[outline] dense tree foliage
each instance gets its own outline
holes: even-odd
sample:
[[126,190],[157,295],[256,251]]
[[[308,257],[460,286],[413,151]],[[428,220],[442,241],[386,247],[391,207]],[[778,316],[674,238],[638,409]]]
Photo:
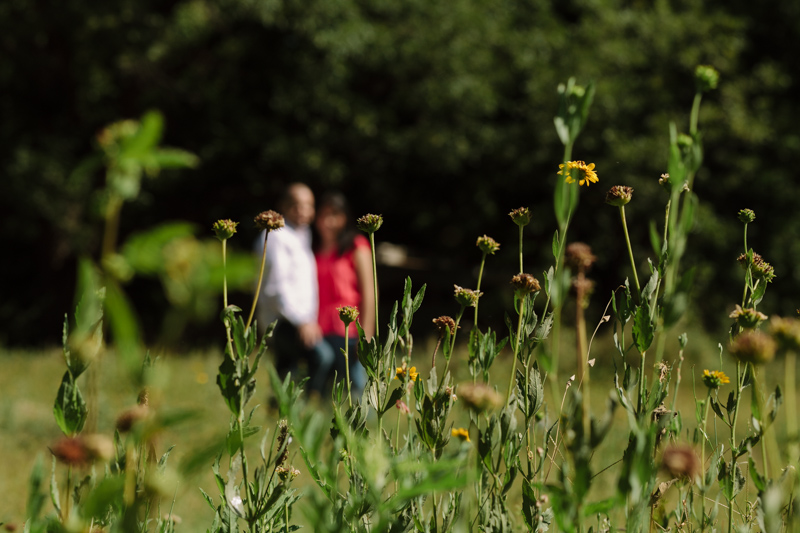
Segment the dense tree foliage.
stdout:
[[[450,283],[470,285],[477,256],[473,240],[485,232],[506,244],[500,254],[513,255],[515,228],[506,215],[511,208],[527,205],[536,213],[527,242],[530,270],[538,274],[553,232],[552,189],[562,150],[553,127],[557,84],[572,76],[597,83],[597,92],[588,125],[575,147],[574,158],[596,163],[601,182],[582,194],[582,217],[574,222],[571,238],[589,242],[606,261],[622,260],[624,250],[615,211],[602,205],[605,191],[614,184],[632,185],[636,192],[628,209],[633,239],[643,262],[650,249],[646,219],[660,219],[665,197],[656,180],[665,171],[669,120],[685,131],[694,90],[693,69],[698,64],[713,64],[721,73],[720,89],[705,97],[701,117],[706,160],[695,185],[702,207],[689,260],[698,266],[695,293],[704,316],[720,317],[735,303],[741,276],[734,261],[741,247],[736,210],[750,206],[759,216],[750,231],[750,244],[776,267],[779,306],[766,311],[793,312],[797,300],[800,254],[793,205],[800,192],[792,155],[800,145],[797,54],[800,7],[790,0],[775,0],[768,10],[749,2],[582,0],[544,2],[533,0],[403,0],[189,0],[181,2],[132,1],[37,3],[9,0],[0,3],[0,80],[3,241],[12,253],[4,263],[0,342],[16,343],[46,340],[38,328],[55,332],[71,300],[76,255],[98,253],[97,210],[103,199],[93,193],[102,176],[72,172],[94,149],[90,141],[103,124],[159,108],[166,118],[166,143],[196,152],[202,162],[200,169],[168,172],[147,183],[144,196],[123,211],[123,235],[169,220],[186,219],[206,228],[222,216],[247,221],[258,211],[274,206],[276,193],[290,180],[303,180],[316,189],[337,188],[351,196],[357,212],[381,212],[387,220],[379,238],[404,244],[427,261],[427,269],[414,274],[416,283],[430,282],[449,297]],[[507,283],[513,269],[499,266],[487,283]],[[604,294],[620,280],[605,280],[603,263],[594,270]],[[244,232],[238,246],[245,250],[254,234]],[[143,283],[139,297],[155,288]]]

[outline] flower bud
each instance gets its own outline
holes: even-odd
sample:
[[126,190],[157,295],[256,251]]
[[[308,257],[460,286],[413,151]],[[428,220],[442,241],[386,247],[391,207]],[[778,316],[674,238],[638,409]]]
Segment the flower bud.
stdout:
[[514,223],[521,227],[525,226],[530,223],[531,218],[531,214],[529,208],[525,207],[521,207],[511,211],[509,215],[512,219]]
[[256,227],[261,230],[265,230],[269,232],[282,228],[285,224],[284,221],[284,217],[280,214],[272,210],[268,210],[258,214],[254,220]]
[[797,352],[800,351],[800,320],[793,318],[787,318],[775,317],[770,320],[770,332],[781,348],[785,350]]
[[750,209],[743,209],[738,212],[738,218],[741,222],[746,224],[753,222],[756,218],[754,211]]
[[632,200],[633,187],[617,185],[613,187],[607,192],[605,200],[607,204],[618,207],[621,207],[628,204]]
[[344,323],[345,327],[348,327],[350,323],[355,322],[359,316],[359,312],[357,308],[353,306],[345,306],[336,308],[339,314],[340,320]]
[[410,413],[410,409],[406,403],[401,400],[398,399],[395,404],[399,412],[404,414],[408,414]]
[[769,317],[753,308],[741,308],[741,306],[737,304],[733,312],[729,316],[730,318],[734,318],[738,326],[739,326],[745,329],[754,329]]
[[466,406],[476,412],[482,412],[488,410],[494,409],[501,406],[503,402],[503,398],[495,390],[484,384],[479,383],[477,384],[468,384],[459,386],[459,393],[462,400]]
[[464,307],[474,307],[478,304],[478,299],[482,296],[483,292],[463,288],[457,285],[454,285],[455,289],[454,294],[457,303]]
[[479,249],[485,254],[492,255],[498,251],[500,247],[500,244],[492,238],[486,235],[482,235],[484,236],[478,238],[476,244]]
[[734,357],[743,362],[747,362],[755,364],[763,364],[768,363],[774,359],[776,348],[775,342],[768,335],[756,330],[748,330],[737,336],[730,345],[729,350]]
[[375,233],[379,229],[383,223],[383,219],[381,215],[368,214],[357,219],[357,226],[360,230],[365,232],[369,234]]
[[236,232],[236,227],[238,224],[238,222],[234,222],[229,219],[221,219],[214,223],[212,228],[217,238],[221,241],[227,240],[233,236]]
[[698,92],[707,92],[717,87],[719,79],[719,74],[717,70],[711,66],[705,65],[698,65],[695,70],[695,79]]

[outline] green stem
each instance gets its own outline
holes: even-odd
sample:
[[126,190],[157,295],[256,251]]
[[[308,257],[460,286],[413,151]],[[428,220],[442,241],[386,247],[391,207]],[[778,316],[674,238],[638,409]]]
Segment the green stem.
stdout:
[[520,274],[524,272],[523,267],[523,227],[521,224],[519,227],[519,266],[520,264],[519,270]]
[[518,301],[521,303],[518,315],[518,321],[513,352],[513,360],[506,399],[506,403],[508,403],[513,387],[515,377],[517,357],[518,357],[520,340],[522,332],[523,315],[524,317],[526,295]]
[[636,265],[633,254],[627,226],[625,211],[625,207],[620,205],[620,214],[621,218],[629,257],[633,273],[635,283],[637,292],[641,298],[640,294],[641,290],[637,272]]
[[641,353],[641,362],[639,372],[639,387],[638,410],[640,417],[643,416],[644,411],[645,407],[645,395],[646,391],[645,382],[645,375],[646,351]]
[[244,399],[242,396],[242,409],[240,412],[238,419],[240,446],[241,446],[240,451],[242,459],[243,487],[245,495],[247,508],[247,518],[251,531],[254,531],[253,523],[250,522],[253,516],[252,507],[252,499],[250,495],[248,480],[248,466],[244,446],[244,440],[243,421],[244,415],[243,411]]
[[[222,242],[223,270],[223,302],[224,310],[227,310],[228,305],[227,288],[226,258],[226,238]],[[235,359],[233,348],[230,320],[226,317],[224,321],[226,333],[228,352],[231,358]]]
[[[479,273],[476,289],[476,292],[480,292],[481,283],[483,274],[486,256],[487,254],[483,252],[482,256]],[[476,301],[475,305],[474,318],[474,323],[473,327],[477,327],[478,321],[478,307],[479,301]]]
[[797,460],[797,433],[796,394],[796,354],[794,350],[790,350],[786,352],[785,365],[786,414],[786,426],[790,450],[790,463]]
[[260,269],[257,287],[255,293],[247,323],[244,331],[248,330],[252,321],[262,286],[266,258],[267,242],[269,232],[267,229],[265,232],[263,249]]
[[106,207],[104,235],[102,243],[101,260],[106,257],[114,253],[119,223],[119,217],[123,201],[117,195],[112,194],[109,199]]
[[374,301],[375,307],[375,338],[380,339],[379,330],[379,319],[378,296],[377,276],[376,259],[374,240],[374,233],[369,233],[371,252],[372,258],[373,280]]
[[702,423],[701,440],[701,469],[700,469],[702,478],[701,491],[701,532],[705,530],[706,519],[705,516],[705,496],[707,489],[705,475],[705,462],[706,436],[706,427],[711,395],[711,389],[708,389],[707,397],[705,402],[703,419]]
[[699,114],[700,105],[702,98],[702,92],[698,91],[695,95],[693,102],[690,118],[690,133],[693,137],[697,133]]
[[348,404],[352,409],[351,392],[351,388],[349,366],[349,324],[345,324],[345,361],[346,377],[348,400]]

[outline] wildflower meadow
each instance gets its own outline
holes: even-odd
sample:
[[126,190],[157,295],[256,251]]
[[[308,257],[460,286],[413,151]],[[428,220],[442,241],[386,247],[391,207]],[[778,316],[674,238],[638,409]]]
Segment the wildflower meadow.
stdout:
[[[452,287],[451,312],[423,325],[414,317],[425,304],[426,287],[407,278],[390,313],[377,316],[374,337],[364,335],[357,307],[340,308],[343,331],[355,321],[359,334],[356,354],[344,349],[340,357],[359,359],[369,377],[362,395],[354,395],[348,374],[336,378],[329,398],[308,398],[301,376],[280,377],[271,364],[270,337],[275,324],[258,326],[254,318],[264,271],[264,255],[256,263],[228,255],[228,244],[246,226],[265,230],[265,256],[271,234],[284,226],[282,214],[267,209],[250,220],[208,220],[209,234],[218,238],[212,248],[193,256],[223,288],[212,373],[214,417],[202,416],[185,404],[169,405],[168,363],[149,350],[125,286],[136,273],[164,269],[165,256],[146,252],[183,231],[179,225],[161,227],[132,243],[117,243],[123,205],[139,196],[142,180],[164,168],[191,168],[200,162],[192,152],[160,146],[161,116],[155,112],[107,126],[98,136],[99,153],[90,163],[105,172],[102,252],[97,260],[85,256],[77,266],[76,306],[63,312],[61,382],[39,383],[53,400],[52,423],[63,436],[29,453],[40,458],[15,484],[27,502],[2,527],[25,532],[291,532],[514,532],[797,531],[798,435],[795,358],[800,348],[800,318],[764,315],[759,308],[782,265],[771,266],[747,231],[771,213],[756,213],[744,206],[731,210],[729,222],[741,230],[740,270],[742,291],[727,296],[733,307],[729,333],[703,357],[704,368],[687,362],[686,352],[695,340],[684,319],[692,300],[693,270],[684,259],[701,199],[693,186],[705,152],[699,116],[704,94],[717,89],[719,74],[711,66],[696,67],[694,98],[683,120],[669,125],[668,164],[651,172],[665,202],[651,220],[630,220],[625,207],[638,200],[636,191],[581,157],[581,133],[590,117],[596,86],[571,79],[559,86],[553,125],[564,152],[552,154],[552,175],[536,177],[553,200],[553,212],[532,212],[523,196],[503,215],[519,240],[503,243],[488,235],[476,236],[474,284]],[[620,215],[617,234],[628,254],[611,259],[619,279],[614,287],[600,287],[592,278],[592,266],[605,251],[571,238],[571,223],[594,215],[581,207],[581,196],[599,189],[606,191],[606,208]],[[483,275],[494,267],[500,248],[515,249],[513,271],[502,296],[508,304],[502,329],[482,325]],[[527,263],[522,239],[530,224],[552,224],[552,239],[539,245],[553,251],[548,265]],[[372,246],[376,307],[379,293],[375,253],[382,226],[403,223],[367,213],[356,221]],[[628,224],[650,225],[651,255],[635,258]],[[97,417],[98,406],[110,391],[124,391],[127,404],[110,419]],[[200,426],[222,437],[174,446],[169,437]],[[255,288],[252,300],[229,300],[228,283]],[[194,501],[192,516],[178,515],[184,499]],[[601,315],[589,313],[589,302],[600,302]],[[101,378],[110,364],[117,370],[114,379]],[[196,471],[204,471],[207,483],[196,487]],[[174,295],[187,288],[170,284]]]

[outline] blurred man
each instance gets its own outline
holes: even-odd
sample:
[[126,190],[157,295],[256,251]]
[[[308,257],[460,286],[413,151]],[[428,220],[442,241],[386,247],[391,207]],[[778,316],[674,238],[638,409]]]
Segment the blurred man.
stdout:
[[[311,246],[311,225],[315,215],[314,196],[310,188],[301,183],[293,183],[287,187],[279,204],[279,211],[284,215],[285,227],[271,234],[267,243],[265,281],[259,299],[259,321],[262,327],[278,319],[273,335],[276,367],[281,376],[291,371],[296,375],[297,363],[301,358],[307,362],[310,379],[307,387],[309,391],[322,392],[330,369],[335,357],[333,350],[324,340],[317,320],[318,308],[318,293],[316,265]],[[263,232],[257,242],[257,252],[259,256],[263,253],[264,237]]]

